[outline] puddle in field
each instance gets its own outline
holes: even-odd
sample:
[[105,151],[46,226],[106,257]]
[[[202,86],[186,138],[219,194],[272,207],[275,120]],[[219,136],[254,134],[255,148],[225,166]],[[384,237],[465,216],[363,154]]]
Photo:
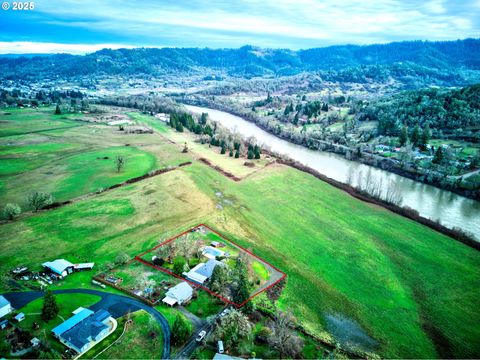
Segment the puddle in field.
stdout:
[[337,314],[327,314],[325,317],[327,324],[327,329],[344,348],[351,349],[357,348],[366,351],[373,351],[379,343],[372,338],[362,329],[360,325],[353,320]]

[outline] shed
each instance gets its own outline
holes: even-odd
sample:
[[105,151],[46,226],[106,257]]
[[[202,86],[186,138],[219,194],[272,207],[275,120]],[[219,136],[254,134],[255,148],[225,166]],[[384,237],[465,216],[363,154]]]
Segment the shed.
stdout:
[[40,340],[37,338],[35,337],[31,339],[30,342],[33,347],[36,347],[40,345]]
[[14,319],[18,322],[20,322],[24,320],[25,319],[25,315],[22,311],[21,313],[19,313],[16,315],[15,315]]
[[10,302],[3,296],[0,295],[0,318],[1,318],[9,314],[13,309]]
[[5,319],[1,321],[0,322],[0,329],[4,329],[8,327],[9,323],[10,322],[6,319]]
[[57,274],[61,276],[67,276],[67,275],[72,273],[74,268],[74,265],[68,261],[64,259],[56,259],[56,260],[48,262],[43,263],[42,266]]
[[73,267],[75,271],[90,270],[92,270],[95,264],[96,263],[81,263],[77,264],[74,264]]

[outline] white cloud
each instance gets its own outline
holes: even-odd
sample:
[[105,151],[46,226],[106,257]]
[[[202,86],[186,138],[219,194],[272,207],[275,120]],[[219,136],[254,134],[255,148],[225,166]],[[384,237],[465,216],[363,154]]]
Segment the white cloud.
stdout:
[[112,49],[127,48],[133,48],[136,46],[130,45],[108,44],[69,44],[53,43],[31,42],[0,42],[0,54],[35,54],[58,53],[83,54],[94,52],[106,48]]

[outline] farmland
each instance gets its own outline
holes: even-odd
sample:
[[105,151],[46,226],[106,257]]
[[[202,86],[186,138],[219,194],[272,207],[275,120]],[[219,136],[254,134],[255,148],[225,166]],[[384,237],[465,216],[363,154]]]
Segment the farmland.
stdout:
[[[182,168],[82,200],[61,208],[32,215],[27,214],[16,221],[0,225],[0,272],[5,273],[20,264],[32,266],[47,260],[65,257],[73,261],[95,261],[101,270],[122,251],[132,257],[199,223],[211,224],[234,241],[287,273],[287,284],[279,301],[281,309],[292,309],[300,323],[310,332],[327,339],[338,330],[329,319],[343,317],[358,326],[376,344],[369,349],[385,357],[480,357],[478,346],[480,338],[478,304],[480,293],[480,259],[478,252],[430,229],[380,208],[361,202],[305,173],[281,165],[259,166],[241,181],[235,182],[196,159],[206,154],[214,161],[220,154],[208,154],[217,150],[196,144],[186,154],[181,152],[185,139],[161,124],[162,133],[125,136],[104,125],[54,120],[34,126],[35,134],[22,133],[22,126],[12,125],[2,132],[0,154],[3,169],[10,169],[1,175],[0,199],[2,204],[24,198],[29,188],[52,192],[58,199],[69,199],[156,169],[194,159],[193,165]],[[116,174],[113,161],[96,164],[97,157],[119,155],[127,156],[127,164],[123,172]],[[246,173],[236,171],[242,165],[238,162],[228,170],[242,178]],[[20,136],[29,141],[15,145],[15,150],[7,149],[9,142],[18,141]],[[61,158],[70,152],[75,165]],[[226,154],[222,159],[222,167],[227,167],[230,160]],[[34,122],[29,109],[24,118]],[[24,121],[19,111],[14,121]],[[9,116],[0,115],[0,121]],[[257,162],[264,165],[266,159]]]

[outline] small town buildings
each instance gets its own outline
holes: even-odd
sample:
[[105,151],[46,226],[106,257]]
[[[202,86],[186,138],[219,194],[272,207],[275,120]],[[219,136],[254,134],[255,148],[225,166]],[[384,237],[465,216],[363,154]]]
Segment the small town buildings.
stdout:
[[193,288],[186,282],[184,281],[169,289],[165,297],[162,301],[163,302],[170,306],[174,306],[176,304],[181,305],[189,301],[192,297],[193,293]]
[[7,319],[3,319],[5,320],[0,321],[0,329],[2,330],[7,328],[9,324],[9,321]]
[[74,315],[52,330],[53,335],[63,344],[81,354],[87,351],[114,331],[116,327],[116,320],[112,318],[109,312],[103,309],[95,312],[89,309],[79,308],[73,312]]
[[10,302],[3,296],[0,296],[0,318],[1,318],[7,315],[12,312],[13,309]]
[[18,322],[20,322],[24,320],[25,318],[25,314],[22,312],[18,313],[18,314],[14,316],[14,319]]
[[160,113],[156,114],[155,117],[159,120],[163,122],[169,122],[170,120],[170,114]]
[[200,263],[190,270],[190,271],[183,274],[186,278],[194,282],[201,284],[205,283],[211,276],[215,267],[218,265],[223,266],[221,262],[214,259],[210,259],[205,263]]

